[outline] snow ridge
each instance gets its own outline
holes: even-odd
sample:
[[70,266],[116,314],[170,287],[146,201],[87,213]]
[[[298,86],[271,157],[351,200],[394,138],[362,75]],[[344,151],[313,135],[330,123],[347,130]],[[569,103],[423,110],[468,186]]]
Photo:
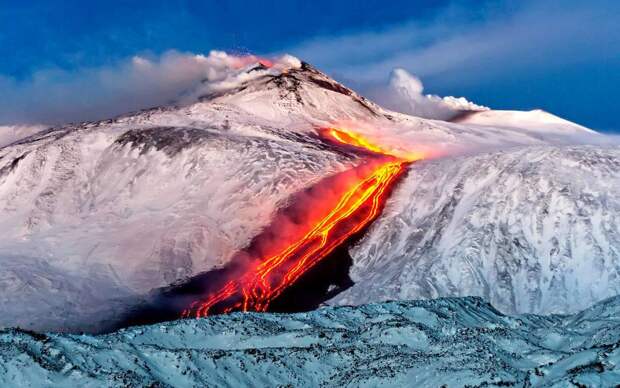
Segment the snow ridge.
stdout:
[[131,328],[104,336],[41,334],[12,329],[0,331],[0,385],[72,387],[78,385],[98,387],[145,386],[329,386],[488,386],[613,386],[620,378],[620,297],[607,300],[576,315],[543,317],[533,315],[505,316],[480,299],[469,297],[440,299],[429,301],[399,301],[353,307],[324,308],[308,313],[289,314],[241,313]]

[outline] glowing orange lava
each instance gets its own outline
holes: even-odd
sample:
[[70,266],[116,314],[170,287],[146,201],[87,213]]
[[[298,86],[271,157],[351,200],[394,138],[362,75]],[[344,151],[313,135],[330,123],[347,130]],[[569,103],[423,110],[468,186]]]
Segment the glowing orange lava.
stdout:
[[376,218],[386,198],[386,192],[401,174],[410,160],[398,159],[380,147],[374,145],[355,133],[332,128],[327,130],[323,135],[339,142],[385,156],[383,161],[368,174],[348,188],[333,207],[313,225],[309,226],[306,233],[276,254],[250,263],[240,276],[230,280],[219,290],[194,303],[183,312],[183,317],[202,317],[217,312],[226,313],[232,311],[266,311],[273,300],[311,268],[319,262],[350,237],[361,230]]
[[258,63],[259,63],[264,66],[268,68],[274,67],[273,66],[273,62],[267,59],[263,58],[259,58]]
[[404,151],[396,149],[389,149],[383,146],[376,145],[356,132],[343,128],[336,128],[335,127],[323,129],[323,136],[326,136],[338,142],[363,149],[378,154],[391,156],[411,162],[423,159],[425,156],[423,152]]

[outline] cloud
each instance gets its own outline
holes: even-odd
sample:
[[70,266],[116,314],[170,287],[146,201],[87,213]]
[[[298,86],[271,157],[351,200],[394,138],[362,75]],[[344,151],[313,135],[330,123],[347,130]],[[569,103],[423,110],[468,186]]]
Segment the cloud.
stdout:
[[368,96],[380,104],[391,110],[416,116],[430,119],[449,120],[464,111],[474,111],[487,110],[488,108],[472,103],[464,98],[446,97],[442,98],[435,95],[423,95],[424,88],[420,79],[412,75],[403,69],[397,68],[392,71],[389,83],[386,87],[375,88],[368,91]]
[[[614,68],[620,58],[620,4],[609,0],[555,2],[543,1],[499,2],[492,6],[472,7],[462,2],[454,2],[433,16],[398,24],[326,36],[317,36],[285,48],[276,54],[288,52],[311,63],[351,87],[393,109],[428,117],[445,117],[441,103],[438,111],[415,93],[415,81],[402,79],[400,86],[385,86],[388,75],[392,74],[392,81],[398,77],[393,69],[402,69],[423,79],[427,88],[434,93],[467,95],[493,107],[531,109],[542,108],[578,121],[578,117],[610,117],[597,121],[609,126],[615,125],[615,99],[607,98],[615,89],[619,79]],[[0,124],[23,123],[54,123],[105,118],[133,110],[164,104],[176,99],[204,78],[218,78],[240,58],[215,52],[208,56],[170,51],[159,57],[136,57],[127,59],[112,66],[65,71],[57,69],[42,69],[25,80],[0,76]],[[584,64],[599,63],[599,68],[578,67]],[[593,95],[601,97],[597,104],[592,104]]]
[[19,140],[34,134],[45,129],[46,127],[42,125],[18,125],[4,126],[0,125],[0,148]]
[[383,80],[395,68],[402,68],[437,86],[475,84],[481,82],[490,82],[499,77],[509,77],[513,72],[560,68],[571,64],[592,61],[603,61],[618,57],[620,53],[620,28],[617,21],[620,16],[620,7],[616,1],[595,0],[589,3],[573,1],[557,3],[549,1],[522,1],[510,6],[481,8],[453,5],[429,20],[414,21],[372,30],[356,31],[337,36],[318,36],[284,50],[325,69],[341,80],[356,82],[362,91]]
[[[49,69],[36,72],[28,79],[22,81],[0,76],[0,94],[7,97],[0,106],[0,124],[29,123],[40,123],[51,124],[108,118],[119,114],[172,102],[195,89],[198,84],[204,90],[211,88],[224,88],[230,85],[243,67],[265,60],[251,55],[237,56],[214,50],[208,55],[168,51],[159,57],[151,58],[136,56],[107,67],[80,69],[72,72],[55,69]],[[299,61],[295,57],[284,56],[268,64],[275,69],[299,65]]]

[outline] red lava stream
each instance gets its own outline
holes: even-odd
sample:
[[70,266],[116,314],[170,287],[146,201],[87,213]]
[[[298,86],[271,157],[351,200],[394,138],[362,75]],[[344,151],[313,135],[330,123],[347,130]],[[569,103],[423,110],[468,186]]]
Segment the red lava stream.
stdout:
[[334,206],[329,209],[296,238],[291,242],[281,247],[273,254],[251,260],[239,275],[229,280],[219,289],[194,302],[182,312],[182,317],[203,317],[218,312],[227,313],[233,311],[266,311],[272,301],[310,269],[352,236],[359,232],[377,217],[386,199],[388,190],[404,172],[406,165],[423,156],[418,154],[396,157],[390,152],[368,141],[350,130],[331,128],[322,131],[322,136],[334,142],[361,149],[379,156],[381,161],[372,164],[372,168],[354,181],[335,202]]

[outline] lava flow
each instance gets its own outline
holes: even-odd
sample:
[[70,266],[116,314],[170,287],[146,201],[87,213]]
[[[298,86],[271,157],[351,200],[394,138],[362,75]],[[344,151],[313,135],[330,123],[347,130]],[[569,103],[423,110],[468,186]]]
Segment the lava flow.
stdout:
[[264,258],[255,259],[247,264],[240,275],[228,281],[218,290],[208,295],[203,299],[192,303],[190,307],[183,311],[182,317],[201,317],[216,313],[227,313],[233,311],[266,311],[272,301],[310,269],[352,236],[359,232],[377,217],[386,198],[386,193],[404,171],[406,165],[419,157],[402,158],[398,157],[351,131],[329,127],[320,134],[332,141],[369,152],[380,158],[380,162],[373,162],[370,172],[361,177],[348,188],[333,207],[321,217],[294,241],[277,252]]

